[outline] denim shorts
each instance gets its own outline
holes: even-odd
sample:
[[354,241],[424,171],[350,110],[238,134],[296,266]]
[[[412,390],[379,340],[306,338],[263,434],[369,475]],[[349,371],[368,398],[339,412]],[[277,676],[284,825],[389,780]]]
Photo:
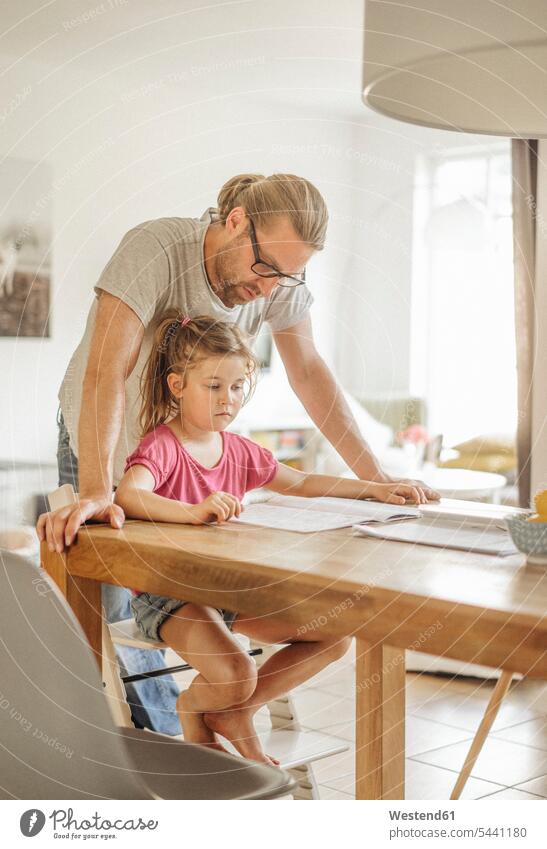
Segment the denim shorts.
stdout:
[[[161,641],[159,629],[172,612],[191,602],[145,592],[141,592],[138,596],[134,596],[131,601],[131,608],[137,625],[145,637],[157,641]],[[224,609],[216,608],[222,617],[227,627],[231,630],[237,614]]]

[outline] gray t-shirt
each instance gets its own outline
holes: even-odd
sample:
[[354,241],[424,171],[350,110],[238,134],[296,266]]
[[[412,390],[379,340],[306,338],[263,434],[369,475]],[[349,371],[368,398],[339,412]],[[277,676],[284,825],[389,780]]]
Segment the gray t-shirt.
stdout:
[[[95,286],[95,293],[102,289],[121,299],[134,311],[145,326],[144,338],[136,366],[126,383],[124,420],[114,459],[114,485],[118,483],[122,475],[126,457],[135,449],[139,438],[138,423],[140,408],[140,377],[149,354],[155,325],[166,309],[175,308],[190,316],[207,315],[234,323],[252,337],[256,337],[263,323],[267,322],[273,331],[283,330],[294,325],[306,316],[314,299],[305,285],[294,288],[277,287],[269,299],[260,298],[247,304],[230,308],[226,307],[210,287],[205,271],[203,245],[207,228],[215,219],[216,209],[209,208],[200,219],[180,218],[162,218],[142,223],[126,233]],[[71,359],[59,392],[60,404],[74,453],[78,456],[77,434],[81,403],[83,382],[97,310],[98,297],[90,309],[83,337]]]

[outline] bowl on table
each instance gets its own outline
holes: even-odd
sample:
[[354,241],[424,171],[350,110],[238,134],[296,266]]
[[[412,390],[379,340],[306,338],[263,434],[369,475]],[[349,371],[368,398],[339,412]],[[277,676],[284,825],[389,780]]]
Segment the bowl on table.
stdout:
[[547,566],[547,522],[531,522],[526,520],[532,513],[509,516],[505,519],[506,524],[513,541],[518,550],[527,555],[528,563]]

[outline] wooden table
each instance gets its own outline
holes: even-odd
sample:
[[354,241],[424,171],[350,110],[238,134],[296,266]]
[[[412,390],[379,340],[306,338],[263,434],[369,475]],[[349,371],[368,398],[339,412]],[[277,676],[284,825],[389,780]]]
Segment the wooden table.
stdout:
[[252,615],[272,615],[299,626],[320,624],[332,635],[354,634],[357,640],[356,683],[356,798],[361,799],[404,799],[405,648],[518,672],[543,679],[547,678],[547,569],[527,565],[521,555],[504,558],[354,537],[350,529],[308,535],[233,524],[201,527],[129,521],[120,531],[96,524],[81,529],[76,543],[64,555],[52,554],[42,545],[43,565],[65,594],[100,661],[101,657],[101,622],[100,581],[224,607]]

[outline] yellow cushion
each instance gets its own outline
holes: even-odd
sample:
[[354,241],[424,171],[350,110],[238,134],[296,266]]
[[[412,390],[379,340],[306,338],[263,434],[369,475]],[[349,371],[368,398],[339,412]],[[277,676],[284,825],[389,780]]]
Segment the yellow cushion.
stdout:
[[516,453],[508,454],[495,453],[489,454],[473,453],[461,452],[457,458],[439,462],[439,467],[444,468],[459,468],[504,474],[515,469],[517,461]]
[[462,454],[496,455],[501,454],[511,455],[515,454],[515,440],[514,436],[503,434],[483,434],[452,447]]

